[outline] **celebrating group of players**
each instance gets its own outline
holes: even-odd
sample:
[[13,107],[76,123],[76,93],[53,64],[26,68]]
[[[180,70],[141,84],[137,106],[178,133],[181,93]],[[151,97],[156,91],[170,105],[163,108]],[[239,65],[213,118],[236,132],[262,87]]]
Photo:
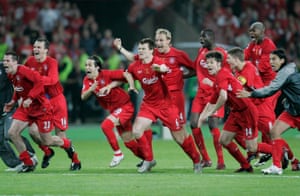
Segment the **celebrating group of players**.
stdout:
[[[139,41],[137,55],[133,54],[124,48],[120,38],[114,39],[114,45],[131,63],[126,70],[104,70],[102,59],[95,55],[89,57],[85,64],[86,72],[80,97],[84,100],[94,95],[101,106],[110,113],[101,124],[101,128],[114,152],[113,159],[108,166],[115,167],[125,158],[121,150],[114,132],[115,127],[126,146],[136,156],[142,160],[137,166],[137,172],[142,173],[149,172],[156,164],[152,147],[152,135],[151,124],[159,118],[164,126],[168,127],[174,140],[191,159],[193,163],[193,169],[195,173],[202,172],[203,168],[212,166],[212,162],[207,152],[201,128],[207,119],[217,156],[217,164],[216,169],[221,170],[226,168],[223,156],[222,146],[240,163],[240,168],[235,172],[254,172],[250,162],[261,153],[265,154],[254,166],[261,166],[272,156],[273,164],[268,168],[261,171],[266,174],[282,174],[282,169],[286,168],[290,160],[294,171],[300,170],[300,163],[294,156],[288,144],[279,136],[290,127],[300,127],[300,109],[297,103],[300,99],[300,84],[298,85],[296,66],[293,62],[288,64],[286,55],[283,50],[277,49],[272,40],[264,36],[264,25],[260,22],[255,22],[250,26],[249,31],[251,41],[246,49],[235,47],[227,51],[215,44],[214,33],[211,29],[203,29],[200,34],[201,47],[194,63],[185,52],[171,46],[172,34],[166,29],[156,29],[154,41],[147,37]],[[65,149],[72,161],[71,170],[78,170],[82,167],[70,140],[66,138],[67,120],[66,103],[58,77],[57,61],[47,55],[48,43],[46,39],[39,39],[34,43],[33,56],[26,61],[25,66],[18,66],[16,54],[12,52],[6,52],[3,61],[5,70],[14,85],[15,95],[12,101],[5,105],[4,109],[7,113],[18,100],[19,106],[13,116],[13,122],[9,130],[9,134],[19,153],[20,159],[23,163],[20,172],[29,172],[35,169],[37,162],[27,149],[20,135],[23,129],[29,124],[31,136],[44,152],[42,167],[47,167],[54,152],[49,146],[59,146]],[[192,104],[190,124],[192,131],[192,136],[187,132],[183,90],[184,78],[194,76],[198,78],[198,90]],[[139,81],[144,92],[144,96],[133,124],[134,107],[127,92],[120,87],[121,82],[128,82],[129,86],[128,91],[138,92],[135,86],[135,80]],[[280,96],[287,98],[284,103],[285,109],[276,120],[275,109],[277,101]],[[218,123],[224,116],[225,105],[230,111],[221,132]],[[248,152],[246,156],[240,151],[237,143]],[[57,129],[55,137],[51,135],[53,124]],[[261,131],[262,141],[258,143],[258,131]],[[183,73],[182,65],[187,69]]]

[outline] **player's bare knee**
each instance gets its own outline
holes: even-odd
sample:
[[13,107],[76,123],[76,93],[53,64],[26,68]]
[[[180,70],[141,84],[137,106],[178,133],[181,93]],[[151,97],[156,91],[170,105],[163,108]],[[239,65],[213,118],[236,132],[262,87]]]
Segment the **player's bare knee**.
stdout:
[[132,140],[133,139],[133,135],[132,132],[128,131],[124,132],[120,135],[120,136],[124,142],[128,142]]
[[246,141],[246,147],[248,151],[252,152],[256,152],[257,150],[257,144],[255,143],[251,143],[253,142],[247,143]]
[[10,139],[14,140],[17,135],[17,132],[12,129],[9,129],[8,131],[8,135]]
[[219,141],[222,146],[227,146],[231,141],[224,137],[220,137]]

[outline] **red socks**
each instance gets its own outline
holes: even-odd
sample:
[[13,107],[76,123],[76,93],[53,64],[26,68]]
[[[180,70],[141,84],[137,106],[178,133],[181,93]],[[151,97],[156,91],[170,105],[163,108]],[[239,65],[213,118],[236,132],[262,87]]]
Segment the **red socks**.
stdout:
[[213,128],[211,131],[211,133],[213,137],[213,142],[216,152],[217,156],[218,164],[224,164],[224,160],[223,155],[222,146],[219,141],[220,135],[220,130],[217,128]]
[[62,148],[67,149],[71,147],[71,141],[67,138],[62,138],[62,139],[64,143],[62,147],[61,145]]
[[143,157],[141,153],[139,151],[138,144],[136,140],[132,140],[128,142],[124,142],[125,146],[132,151],[134,155],[142,159],[143,159]]
[[203,159],[204,160],[209,161],[210,159],[210,158],[207,152],[204,140],[201,129],[199,128],[192,128],[192,133],[196,144],[198,148]]
[[51,154],[50,148],[48,146],[40,145],[39,144],[39,148],[43,151],[46,156],[47,154],[47,156]]
[[189,135],[184,141],[181,145],[182,148],[187,155],[192,159],[194,164],[199,163],[200,161],[200,156],[199,152],[198,152],[193,139],[191,135]]
[[153,151],[152,144],[152,130],[150,129],[146,130],[145,129],[144,133],[147,139],[149,146],[150,146],[150,150]]
[[107,139],[110,145],[114,152],[115,151],[120,150],[120,148],[115,134],[113,130],[114,126],[114,124],[111,120],[107,119],[106,119],[102,122],[101,127],[101,128]]
[[242,168],[249,168],[251,166],[243,155],[240,151],[238,147],[234,142],[230,142],[227,146],[224,146],[228,151],[240,164]]
[[138,147],[139,151],[140,152],[142,157],[143,157],[143,160],[150,161],[154,160],[153,159],[153,153],[151,149],[145,134],[144,134],[138,139],[136,139],[137,143],[138,143]]
[[271,154],[272,152],[272,145],[271,144],[263,143],[258,143],[257,150],[257,152],[259,152],[267,154]]
[[273,139],[272,146],[272,153],[273,165],[274,165],[280,168],[282,167],[281,164],[281,159],[283,154],[283,150],[285,143],[286,142],[282,139],[275,139],[274,141]]
[[31,159],[30,155],[28,151],[22,151],[24,152],[20,153],[19,158],[22,162],[24,162],[25,165],[33,165],[33,161]]
[[287,150],[288,156],[288,157],[291,161],[294,157],[294,155],[290,148],[290,147],[284,139],[278,138],[280,139],[277,139],[273,140],[272,145],[272,151],[273,165],[275,165],[280,168],[281,168],[281,160],[283,155],[283,151],[284,149]]

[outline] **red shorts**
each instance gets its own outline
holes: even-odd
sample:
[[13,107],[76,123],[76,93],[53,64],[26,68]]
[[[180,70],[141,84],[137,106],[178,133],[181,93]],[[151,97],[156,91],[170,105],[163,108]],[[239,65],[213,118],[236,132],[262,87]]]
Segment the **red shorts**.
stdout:
[[184,93],[180,90],[172,90],[174,91],[170,91],[170,93],[171,99],[174,105],[176,105],[179,111],[179,113],[180,123],[184,124],[186,123],[185,106],[185,102]]
[[50,99],[50,102],[53,107],[53,123],[55,127],[63,131],[67,130],[68,128],[68,113],[66,100],[63,94],[62,93]]
[[142,117],[150,119],[154,122],[159,118],[163,123],[163,124],[167,127],[172,131],[176,131],[181,130],[182,126],[179,119],[178,111],[177,107],[173,104],[165,102],[165,104],[161,104],[160,107],[153,107],[143,102],[142,103],[140,107],[140,111],[139,111],[137,116],[140,117]]
[[[207,99],[204,99],[201,97],[196,96],[193,101],[192,104],[191,112],[194,113],[201,113],[204,109],[208,102],[207,103]],[[212,116],[214,117],[223,118],[224,116],[224,106],[220,107]]]
[[223,130],[236,133],[238,134],[242,131],[245,136],[246,140],[250,140],[254,139],[258,137],[258,130],[257,126],[258,122],[258,113],[257,109],[255,105],[249,105],[248,108],[242,111],[230,111],[229,115],[224,125]]
[[[52,131],[53,127],[52,118],[52,112],[51,108],[43,109],[44,113],[43,115],[34,115],[34,111],[28,111],[28,109],[24,109],[23,107],[18,107],[13,115],[13,119],[15,119],[20,120],[25,122],[29,122],[29,125],[36,123],[38,127],[39,132],[43,133],[47,133]],[[33,114],[34,116],[31,115]]]
[[116,109],[112,111],[111,110],[111,115],[118,119],[119,119],[121,129],[125,131],[131,131],[132,129],[132,119],[134,112],[134,107],[130,101],[128,104],[123,105],[123,106]]
[[282,112],[280,116],[279,115],[278,120],[282,121],[288,124],[289,126],[290,124],[290,127],[294,128],[298,128],[299,131],[300,129],[300,116],[294,116],[290,115],[287,111],[283,111],[285,112]]
[[262,104],[258,105],[257,104],[258,115],[259,113],[258,122],[258,130],[265,133],[269,133],[271,129],[273,124],[274,124],[276,118],[275,113],[273,108],[272,110],[272,106],[271,102],[267,101],[269,102],[263,102]]

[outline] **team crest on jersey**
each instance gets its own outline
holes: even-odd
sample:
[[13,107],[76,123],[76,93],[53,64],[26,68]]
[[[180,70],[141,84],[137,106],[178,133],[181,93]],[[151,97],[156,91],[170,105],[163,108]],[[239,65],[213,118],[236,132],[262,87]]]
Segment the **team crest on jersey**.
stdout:
[[142,73],[142,70],[138,70],[137,73],[140,74]]
[[228,91],[232,91],[233,89],[230,83],[228,86],[228,90],[227,88]]
[[122,108],[119,108],[115,110],[114,111],[113,113],[116,115],[118,115],[122,112]]
[[44,71],[47,71],[48,70],[48,66],[49,65],[45,64],[43,66]]
[[102,78],[99,83],[102,85],[106,84],[105,83],[105,82]]
[[17,82],[18,81],[20,81],[20,76],[18,74],[16,77]]
[[238,78],[237,78],[243,86],[244,85],[247,83],[247,79],[246,78],[242,76],[238,76]]
[[175,57],[171,57],[170,59],[169,57],[169,62],[170,64],[174,64],[175,62]]

